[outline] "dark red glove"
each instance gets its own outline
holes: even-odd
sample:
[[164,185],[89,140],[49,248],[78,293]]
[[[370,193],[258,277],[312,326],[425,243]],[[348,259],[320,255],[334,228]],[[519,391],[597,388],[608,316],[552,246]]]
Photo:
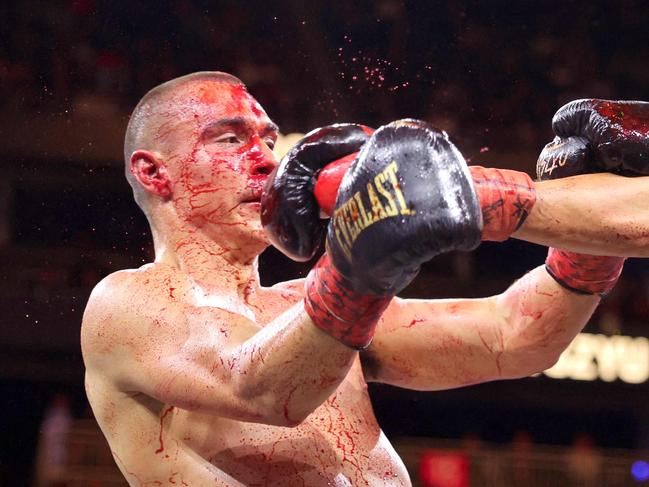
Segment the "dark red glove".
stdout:
[[313,257],[317,251],[324,237],[327,223],[319,218],[320,209],[313,195],[317,175],[322,168],[331,162],[358,151],[369,138],[373,130],[359,124],[335,124],[313,130],[300,140],[284,157],[267,181],[261,202],[261,216],[262,224],[273,245],[294,260],[305,261]]
[[598,172],[610,172],[626,176],[649,175],[649,103],[641,101],[615,101],[596,99],[584,99],[570,102],[558,110],[553,118],[552,125],[556,138],[544,147],[537,164],[537,175],[539,179],[573,176],[573,175]]

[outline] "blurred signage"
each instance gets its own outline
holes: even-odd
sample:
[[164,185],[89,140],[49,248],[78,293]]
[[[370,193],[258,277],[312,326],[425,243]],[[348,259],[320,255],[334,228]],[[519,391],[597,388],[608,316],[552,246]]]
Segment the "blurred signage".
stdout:
[[642,337],[633,337],[620,335],[612,336],[597,334],[580,333],[563,353],[557,363],[551,368],[542,373],[546,376],[557,379],[568,379],[589,381],[600,380],[607,382],[618,380],[636,385],[649,380],[649,339]]

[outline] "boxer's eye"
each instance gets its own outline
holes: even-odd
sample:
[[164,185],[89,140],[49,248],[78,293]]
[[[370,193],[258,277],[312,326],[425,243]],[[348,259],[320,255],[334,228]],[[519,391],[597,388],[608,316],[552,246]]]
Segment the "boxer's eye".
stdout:
[[220,143],[232,144],[236,144],[241,142],[239,138],[236,134],[232,133],[225,133],[215,138],[215,142]]
[[272,137],[267,137],[265,138],[264,139],[264,143],[265,142],[269,149],[273,150],[276,142],[274,138]]

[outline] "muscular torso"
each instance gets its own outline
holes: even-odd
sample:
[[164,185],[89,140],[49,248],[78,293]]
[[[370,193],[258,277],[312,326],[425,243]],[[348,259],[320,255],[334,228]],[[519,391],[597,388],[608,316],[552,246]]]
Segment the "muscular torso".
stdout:
[[[357,358],[349,373],[333,394],[297,427],[282,427],[235,420],[188,410],[158,401],[141,393],[126,392],[99,371],[88,369],[86,379],[88,396],[97,419],[109,443],[116,462],[132,485],[141,486],[185,485],[192,486],[238,485],[255,486],[267,485],[306,486],[329,485],[410,485],[408,475],[400,459],[381,431],[374,416],[359,360]],[[265,291],[247,306],[255,315],[257,323],[263,324],[290,306],[297,298],[295,294],[272,288]]]

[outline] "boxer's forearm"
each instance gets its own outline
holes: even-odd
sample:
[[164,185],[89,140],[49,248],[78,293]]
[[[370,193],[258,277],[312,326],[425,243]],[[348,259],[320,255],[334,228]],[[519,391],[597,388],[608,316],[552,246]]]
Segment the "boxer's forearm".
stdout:
[[562,287],[548,273],[545,267],[541,266],[528,273],[497,298],[498,315],[503,317],[500,326],[503,339],[503,352],[499,359],[499,368],[502,378],[514,378],[527,376],[550,367],[556,362],[562,352],[587,323],[600,300],[599,296],[577,294]]
[[236,394],[241,400],[253,404],[255,409],[263,415],[261,421],[287,426],[298,424],[331,395],[346,376],[358,353],[315,327],[300,303],[265,327],[240,345],[230,350],[227,355],[237,358],[237,373],[233,375]]
[[419,390],[435,390],[453,388],[491,380],[524,377],[552,366],[565,348],[586,323],[599,301],[598,297],[577,295],[559,286],[543,267],[539,267],[515,283],[503,294],[492,298],[468,300],[396,300],[384,316],[369,350],[361,354],[367,379]]
[[513,237],[531,242],[589,254],[634,257],[649,257],[649,177],[628,178],[610,174],[590,174],[536,183],[537,201],[523,225],[514,233]]

